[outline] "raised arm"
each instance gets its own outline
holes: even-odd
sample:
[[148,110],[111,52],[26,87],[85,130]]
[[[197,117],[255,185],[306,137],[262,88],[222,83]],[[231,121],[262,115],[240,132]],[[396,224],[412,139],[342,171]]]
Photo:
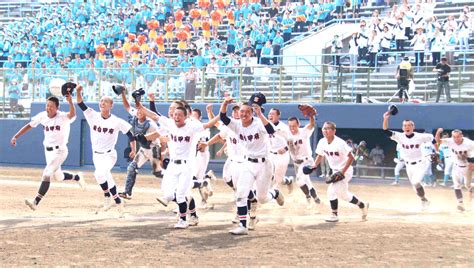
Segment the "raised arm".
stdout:
[[87,109],[88,107],[84,104],[82,96],[82,92],[83,88],[82,85],[78,85],[76,88],[76,99],[78,104],[82,111],[88,110]]
[[121,96],[124,107],[128,113],[129,111],[130,113],[130,107],[131,107],[127,99],[127,97],[124,89],[121,93]]
[[137,103],[137,109],[141,110],[145,115],[147,117],[155,121],[158,121],[160,117],[159,115],[154,112],[151,111],[139,103]]
[[217,123],[220,119],[219,117],[214,117],[214,118],[207,122],[208,123],[203,124],[203,125],[205,129],[210,128],[216,125]]
[[315,127],[316,123],[315,116],[311,116],[310,119],[309,125],[308,123],[305,127],[305,128],[309,130],[313,129]]
[[435,138],[436,142],[438,145],[442,143],[441,137],[441,133],[445,130],[442,128],[438,128],[435,134]]
[[383,130],[388,130],[388,121],[389,123],[390,112],[388,111],[384,113],[383,118]]
[[252,105],[257,116],[260,119],[264,126],[268,134],[272,134],[276,132],[275,131],[272,125],[266,118],[262,112],[261,109],[261,107],[256,104],[254,104]]
[[220,115],[219,117],[222,122],[226,125],[229,125],[231,121],[231,119],[226,115],[228,104],[233,102],[233,99],[231,98],[226,98],[223,102],[220,108]]
[[67,115],[68,118],[71,119],[75,117],[76,116],[76,112],[74,103],[73,103],[71,94],[68,90],[68,93],[66,97],[66,99],[69,104],[69,113]]

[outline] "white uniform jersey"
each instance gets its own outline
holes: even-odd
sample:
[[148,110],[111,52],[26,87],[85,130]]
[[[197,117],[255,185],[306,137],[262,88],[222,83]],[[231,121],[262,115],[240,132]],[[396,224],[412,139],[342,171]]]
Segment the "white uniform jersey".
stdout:
[[269,134],[270,150],[270,151],[275,152],[276,152],[280,149],[287,147],[290,133],[289,128],[287,125],[282,122],[278,122],[278,124],[276,125],[272,124],[275,131],[275,133],[271,134]]
[[118,138],[118,132],[127,133],[131,129],[131,125],[126,121],[111,114],[109,118],[105,119],[101,116],[101,113],[94,110],[90,108],[83,112],[86,119],[90,128],[92,148],[94,152],[98,152],[103,153],[114,149]]
[[58,111],[55,117],[49,118],[46,111],[42,111],[31,119],[30,126],[34,128],[41,124],[43,125],[44,133],[44,138],[43,145],[46,147],[60,146],[63,147],[67,145],[70,131],[70,124],[74,121],[76,117],[74,117],[71,119],[68,118],[68,113],[64,112]]
[[239,141],[241,143],[244,150],[244,155],[251,158],[260,158],[268,156],[268,133],[263,124],[258,118],[253,118],[252,123],[245,128],[240,120],[231,119],[231,121],[228,125],[229,128],[236,133]]
[[226,146],[227,154],[228,158],[234,160],[238,161],[242,161],[243,159],[241,153],[244,149],[242,148],[237,135],[236,136],[235,132],[230,129],[226,126],[225,125],[220,127],[220,131],[219,135],[222,139],[226,140]]
[[434,138],[432,134],[422,133],[418,133],[414,132],[411,138],[407,137],[404,133],[392,131],[391,139],[402,145],[401,146],[400,151],[400,157],[406,162],[415,162],[420,160],[423,158],[422,149],[422,144],[426,142],[431,142]]
[[352,152],[352,148],[343,140],[339,137],[335,136],[333,141],[329,145],[327,138],[323,138],[319,141],[316,149],[316,153],[325,157],[328,161],[330,168],[336,171],[339,171],[343,169],[348,159],[348,154]]
[[471,158],[474,157],[474,141],[471,140],[463,136],[463,140],[461,144],[457,145],[452,138],[448,138],[442,139],[442,144],[444,144],[448,146],[451,150],[451,156],[453,156],[454,162],[459,166],[464,166],[468,165],[467,158]]
[[194,140],[194,136],[198,133],[204,131],[204,127],[202,123],[196,121],[190,120],[186,120],[184,127],[177,127],[174,120],[168,118],[160,115],[158,122],[165,128],[169,130],[169,140],[168,144],[170,159],[177,160],[187,160],[194,156],[196,151]]
[[312,157],[312,151],[310,143],[310,138],[313,132],[314,132],[314,128],[308,129],[305,127],[303,128],[299,128],[298,132],[294,135],[290,133],[289,148],[290,155],[293,160],[299,160],[303,159],[307,157]]

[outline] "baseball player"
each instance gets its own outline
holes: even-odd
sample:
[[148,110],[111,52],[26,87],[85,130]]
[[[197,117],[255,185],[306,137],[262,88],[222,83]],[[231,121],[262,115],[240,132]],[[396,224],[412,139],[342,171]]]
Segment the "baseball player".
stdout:
[[69,104],[69,113],[59,111],[59,101],[57,97],[52,96],[47,99],[45,110],[32,118],[30,122],[21,128],[11,139],[11,145],[16,146],[18,138],[33,128],[43,124],[44,138],[43,142],[46,161],[46,166],[43,172],[40,187],[34,200],[25,199],[25,204],[32,210],[36,210],[40,202],[47,192],[53,178],[59,181],[68,180],[76,180],[84,191],[86,184],[81,173],[75,174],[61,171],[61,166],[67,157],[68,153],[67,145],[70,131],[70,125],[76,118],[75,108],[70,93],[65,97]]
[[324,137],[318,143],[316,149],[317,156],[313,168],[314,170],[326,157],[330,167],[334,172],[331,178],[338,178],[333,182],[329,183],[327,193],[332,211],[332,215],[325,220],[328,222],[338,222],[338,199],[342,199],[356,205],[361,209],[362,215],[362,220],[366,221],[369,205],[369,203],[360,201],[356,196],[349,191],[349,182],[352,178],[353,172],[352,162],[354,161],[354,157],[352,153],[352,148],[342,139],[336,136],[336,124],[328,121],[323,124],[322,132]]
[[[276,132],[271,124],[262,113],[261,108],[258,104],[260,97],[256,96],[251,104],[242,104],[239,111],[239,116],[240,120],[231,119],[226,115],[227,107],[233,100],[232,98],[226,98],[222,104],[220,111],[220,119],[230,130],[234,131],[239,140],[243,149],[244,161],[241,167],[242,169],[236,187],[236,195],[237,212],[239,216],[240,222],[239,226],[229,231],[231,234],[240,235],[248,234],[247,224],[248,204],[249,194],[255,182],[256,185],[256,198],[259,203],[265,203],[273,199],[277,201],[280,206],[284,204],[284,197],[277,189],[271,190],[273,172],[274,168],[272,162],[268,160],[268,134],[272,134]],[[254,111],[258,119],[252,116]]]
[[425,174],[423,178],[424,184],[424,186],[431,186],[435,187],[436,185],[436,179],[433,173],[433,165],[435,166],[437,165],[436,158],[436,150],[434,146],[431,141],[429,141],[422,144],[422,151],[423,157],[426,162],[426,165]]
[[[444,175],[443,182],[439,185],[443,186],[447,186],[449,180],[452,175],[453,166],[454,162],[452,159],[451,149],[445,143],[441,143],[443,144],[439,145],[440,160],[443,161],[444,167]],[[446,139],[450,137],[448,133],[444,133],[443,135],[442,133],[442,139]]]
[[151,134],[158,131],[156,123],[146,118],[142,112],[131,107],[128,101],[124,90],[121,95],[124,107],[128,113],[132,116],[131,123],[132,126],[131,131],[134,137],[135,149],[138,142],[140,149],[136,152],[132,151],[129,156],[133,159],[127,167],[127,173],[125,191],[118,194],[120,197],[130,200],[132,197],[132,192],[136,179],[138,173],[138,169],[142,167],[148,160],[155,168],[159,167],[159,163],[155,163],[156,160],[153,155],[153,151],[152,147],[159,143],[159,139],[153,140],[151,138]]
[[395,179],[395,181],[390,185],[399,185],[400,181],[400,171],[405,167],[405,163],[403,159],[401,158],[400,153],[401,145],[399,144],[398,143],[396,147],[396,151],[397,157],[393,159],[396,164],[394,171]]
[[269,158],[273,163],[275,167],[274,178],[274,186],[278,188],[278,185],[282,183],[283,179],[286,174],[289,162],[290,156],[288,149],[289,128],[286,124],[280,121],[281,111],[273,107],[269,112],[268,117],[269,121],[273,124],[273,126],[275,133],[269,135],[270,147],[270,151]]
[[401,145],[400,152],[400,157],[404,160],[406,167],[408,178],[414,189],[421,200],[423,211],[429,207],[430,203],[426,197],[424,188],[421,183],[425,174],[427,163],[423,158],[422,149],[422,143],[431,141],[432,143],[436,143],[432,134],[414,132],[415,124],[412,120],[404,120],[402,126],[403,133],[389,130],[388,125],[390,114],[390,110],[383,114],[383,129],[390,138]]
[[310,179],[310,176],[303,173],[303,167],[307,165],[311,165],[315,162],[312,156],[312,151],[310,143],[310,138],[313,133],[315,125],[315,117],[311,115],[309,124],[304,127],[300,128],[300,123],[297,117],[290,117],[288,120],[288,124],[290,133],[289,140],[289,152],[293,161],[296,177],[296,182],[306,197],[309,206],[314,202],[318,205],[320,205],[321,201]]
[[[196,144],[196,152],[194,161],[194,165],[193,188],[198,188],[202,199],[201,203],[203,207],[206,207],[208,197],[213,195],[211,184],[211,176],[206,173],[210,157],[209,147],[202,145],[210,140],[210,129],[205,129],[205,130],[195,135],[193,143]],[[200,109],[193,109],[191,119],[197,122],[201,123],[202,114]]]
[[127,135],[132,149],[130,155],[131,159],[136,151],[133,134],[131,132],[131,125],[124,120],[115,116],[111,112],[113,105],[113,101],[111,97],[107,96],[102,97],[99,103],[100,113],[94,110],[84,104],[82,96],[82,85],[77,85],[77,99],[78,105],[84,113],[84,115],[90,128],[91,141],[93,154],[93,161],[95,170],[94,175],[97,181],[104,193],[104,204],[102,208],[105,212],[111,208],[111,197],[113,198],[117,207],[119,213],[119,217],[123,217],[123,203],[117,192],[117,188],[111,173],[111,170],[115,164],[117,159],[117,154],[115,147],[118,137],[119,131]]
[[462,184],[463,178],[465,187],[468,189],[470,197],[472,200],[473,192],[471,185],[473,171],[472,166],[474,163],[474,141],[464,137],[461,130],[453,130],[451,134],[451,138],[440,138],[443,129],[439,128],[435,135],[436,140],[438,143],[447,145],[451,150],[454,162],[453,171],[453,180],[455,196],[458,202],[457,209],[461,212],[465,211],[463,203]]
[[191,216],[189,224],[187,221],[187,215],[188,206],[186,198],[191,187],[193,173],[191,160],[194,156],[195,152],[196,144],[193,144],[193,137],[198,133],[215,125],[218,120],[218,117],[204,124],[191,120],[186,120],[187,116],[187,112],[185,108],[181,107],[176,107],[174,112],[173,119],[154,113],[139,104],[138,109],[143,111],[146,116],[157,122],[169,131],[170,135],[170,139],[168,143],[170,158],[170,162],[165,172],[161,186],[163,193],[162,198],[157,198],[158,201],[166,207],[171,200],[178,204],[180,217],[177,224],[174,227],[178,229],[184,229],[191,225],[198,225],[198,217],[194,205],[189,207]]

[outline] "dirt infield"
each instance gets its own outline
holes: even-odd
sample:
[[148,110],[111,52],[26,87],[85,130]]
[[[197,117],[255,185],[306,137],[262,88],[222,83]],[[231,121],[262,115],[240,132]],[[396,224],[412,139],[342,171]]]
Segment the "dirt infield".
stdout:
[[[183,230],[175,230],[171,227],[177,222],[172,206],[165,208],[155,201],[154,197],[160,194],[159,187],[160,180],[146,174],[139,174],[133,200],[127,201],[125,218],[118,219],[116,209],[95,215],[96,207],[102,203],[102,193],[90,173],[85,173],[89,184],[87,191],[81,191],[75,182],[53,182],[47,195],[42,201],[38,210],[33,212],[26,207],[23,200],[35,196],[39,183],[40,169],[20,169],[0,167],[0,266],[39,265],[91,265],[98,266],[118,264],[124,266],[153,265],[186,266],[286,266],[295,265],[304,266],[471,266],[474,262],[474,215],[472,203],[465,198],[467,212],[458,214],[453,190],[446,188],[426,188],[427,196],[433,204],[427,212],[420,212],[420,203],[410,186],[351,185],[350,190],[362,199],[370,202],[368,222],[360,221],[360,210],[351,204],[340,201],[340,222],[335,224],[325,223],[324,219],[329,213],[325,184],[314,183],[325,204],[319,214],[316,207],[308,208],[301,190],[295,189],[291,195],[284,189],[286,202],[283,208],[274,203],[259,206],[259,222],[256,229],[247,236],[233,236],[228,233],[234,213],[231,190],[220,180],[214,182],[214,195],[210,199],[214,209],[198,210],[200,221],[198,226]],[[120,189],[123,189],[125,173],[114,173]]]

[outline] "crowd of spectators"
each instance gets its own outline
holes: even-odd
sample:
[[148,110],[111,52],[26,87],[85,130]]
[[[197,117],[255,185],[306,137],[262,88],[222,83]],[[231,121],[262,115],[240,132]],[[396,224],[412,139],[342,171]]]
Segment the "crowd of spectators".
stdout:
[[[146,0],[128,1],[119,0],[111,1],[98,0],[89,2],[77,1],[63,5],[44,5],[31,17],[13,21],[0,31],[0,59],[4,60],[6,82],[10,85],[15,81],[31,92],[32,87],[42,97],[46,94],[50,78],[61,77],[86,84],[85,96],[95,99],[95,89],[101,80],[105,89],[108,83],[121,83],[153,88],[162,99],[168,89],[168,98],[183,97],[188,86],[202,79],[202,73],[213,61],[214,68],[209,68],[211,76],[206,78],[206,96],[221,96],[226,89],[237,96],[241,81],[235,77],[242,76],[243,86],[252,83],[253,67],[257,64],[271,65],[279,63],[280,50],[291,37],[293,32],[307,31],[334,18],[357,17],[360,6],[368,3],[361,0],[329,0],[298,2],[223,0],[176,1],[171,0],[159,1]],[[349,53],[354,62],[366,59],[373,65],[375,52],[390,50],[388,39],[396,41],[398,51],[404,51],[403,43],[396,40],[412,40],[413,45],[420,47],[424,44],[436,54],[436,48],[449,50],[459,42],[462,47],[466,47],[465,29],[472,29],[471,11],[465,9],[461,17],[466,22],[451,20],[439,23],[432,14],[434,3],[427,1],[410,7],[405,1],[399,8],[396,4],[387,18],[381,18],[376,10],[371,19],[360,23],[361,28],[349,43],[350,47]],[[422,37],[415,36],[413,30],[421,25],[425,29]],[[188,96],[202,95],[202,92],[191,92]]]
[[[404,0],[400,5],[393,5],[392,10],[385,16],[381,16],[378,10],[374,11],[371,18],[361,20],[359,30],[354,32],[349,42],[348,52],[351,66],[356,66],[360,64],[366,64],[374,68],[377,61],[394,61],[391,52],[401,52],[401,57],[405,51],[415,51],[415,66],[425,66],[426,51],[431,55],[431,65],[436,66],[441,58],[441,54],[445,54],[450,64],[454,64],[454,51],[465,51],[469,49],[468,39],[474,28],[473,14],[468,5],[464,7],[458,16],[450,15],[446,20],[439,20],[434,14],[434,9],[437,3],[433,0],[417,1],[409,6],[408,1]],[[332,42],[333,51],[339,50],[338,43]],[[339,65],[339,58],[334,58],[334,64]]]

